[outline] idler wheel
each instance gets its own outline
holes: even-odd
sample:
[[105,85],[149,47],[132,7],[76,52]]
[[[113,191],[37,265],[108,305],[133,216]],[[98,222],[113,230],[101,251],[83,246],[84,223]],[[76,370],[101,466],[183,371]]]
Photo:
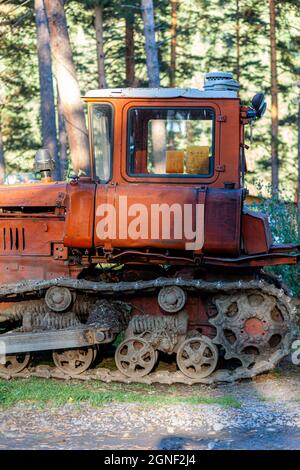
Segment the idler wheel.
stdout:
[[130,337],[122,342],[118,347],[115,354],[115,362],[120,372],[127,376],[132,378],[137,377],[143,377],[151,372],[157,360],[157,354],[153,347],[147,341],[142,338],[134,337]]
[[7,361],[3,364],[0,364],[0,372],[8,374],[15,374],[20,372],[25,369],[28,365],[31,359],[31,354],[29,353],[15,353],[17,354],[7,355],[5,357],[5,361]]
[[82,373],[88,369],[94,360],[95,356],[94,347],[86,347],[88,348],[73,349],[54,351],[52,354],[54,362],[57,368],[61,370],[64,374],[69,375],[77,375]]
[[177,286],[171,286],[169,287],[163,287],[160,291],[158,295],[158,302],[160,307],[165,311],[169,313],[175,313],[180,311],[184,306],[186,302],[186,294],[183,289]]
[[58,312],[62,312],[68,310],[74,300],[71,292],[68,288],[64,287],[52,286],[47,291],[45,297],[45,301],[47,306],[53,311]]
[[218,349],[209,338],[202,336],[197,336],[185,340],[178,349],[177,356],[177,364],[182,373],[188,377],[195,379],[204,378],[210,375],[215,370],[218,360]]

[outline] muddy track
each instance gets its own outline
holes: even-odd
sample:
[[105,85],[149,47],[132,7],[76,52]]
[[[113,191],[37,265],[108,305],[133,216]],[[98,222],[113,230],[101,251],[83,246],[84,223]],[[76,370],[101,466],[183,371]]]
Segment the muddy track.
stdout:
[[0,297],[10,297],[16,295],[25,294],[40,293],[53,286],[66,287],[80,293],[97,293],[105,295],[120,293],[132,293],[140,291],[151,291],[163,287],[176,286],[184,288],[188,290],[195,290],[213,294],[218,293],[239,290],[259,289],[266,293],[270,292],[279,298],[285,297],[286,302],[291,302],[291,298],[287,296],[283,288],[279,288],[263,279],[244,281],[246,280],[232,281],[207,281],[200,279],[170,278],[160,277],[155,279],[149,280],[110,282],[104,282],[90,281],[82,279],[61,278],[39,281],[26,281],[14,284],[8,284],[0,287]]
[[[16,374],[11,374],[1,371],[0,377],[5,379],[35,377],[52,378],[68,380],[72,379],[81,380],[97,380],[105,382],[137,383],[154,384],[152,383],[171,384],[181,383],[190,385],[195,383],[210,384],[221,382],[233,382],[241,379],[250,378],[267,371],[274,369],[280,360],[289,354],[291,343],[296,334],[296,315],[297,311],[296,302],[286,294],[284,290],[261,279],[257,280],[228,282],[212,282],[200,280],[188,280],[180,278],[173,279],[167,278],[158,278],[150,281],[124,282],[112,283],[87,281],[85,280],[57,279],[49,281],[35,281],[0,287],[0,295],[7,296],[29,293],[38,292],[55,285],[72,288],[79,293],[98,293],[104,295],[120,292],[127,293],[141,291],[151,291],[157,288],[176,285],[189,290],[204,292],[222,299],[222,295],[234,294],[242,296],[260,293],[266,297],[276,299],[277,304],[283,307],[286,313],[287,322],[284,340],[278,349],[268,357],[264,356],[251,367],[239,367],[235,370],[219,369],[212,373],[209,377],[198,379],[192,379],[187,377],[180,372],[160,371],[152,372],[145,377],[133,378],[127,377],[118,371],[114,371],[99,367],[95,369],[90,369],[84,373],[71,376],[65,374],[55,367],[47,366],[30,367]],[[217,345],[220,336],[218,334]],[[225,352],[231,348],[225,348]]]

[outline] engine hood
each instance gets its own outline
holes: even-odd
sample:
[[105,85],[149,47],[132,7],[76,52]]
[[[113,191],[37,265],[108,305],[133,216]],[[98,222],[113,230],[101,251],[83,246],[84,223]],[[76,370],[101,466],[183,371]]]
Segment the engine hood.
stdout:
[[67,182],[62,182],[46,183],[38,182],[38,183],[7,185],[0,185],[0,208],[19,207],[63,207],[67,191]]

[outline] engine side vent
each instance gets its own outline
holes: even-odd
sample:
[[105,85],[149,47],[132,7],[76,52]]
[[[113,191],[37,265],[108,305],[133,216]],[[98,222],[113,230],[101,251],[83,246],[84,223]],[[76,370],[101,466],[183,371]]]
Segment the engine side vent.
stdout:
[[204,91],[233,91],[238,93],[240,87],[239,82],[233,79],[232,73],[228,72],[210,72],[205,74],[204,81]]
[[3,227],[2,230],[2,248],[4,252],[7,251],[24,251],[26,246],[25,241],[25,231],[23,227],[22,228],[18,227]]

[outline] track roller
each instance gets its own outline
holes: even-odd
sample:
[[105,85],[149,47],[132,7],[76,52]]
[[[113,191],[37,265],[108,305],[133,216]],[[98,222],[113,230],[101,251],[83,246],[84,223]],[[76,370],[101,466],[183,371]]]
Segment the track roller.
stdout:
[[96,356],[95,347],[86,347],[88,348],[74,349],[62,350],[54,351],[52,354],[53,360],[57,368],[61,370],[64,374],[72,376],[80,374],[86,371],[90,367],[94,360]]
[[209,338],[202,336],[196,336],[185,340],[180,346],[177,352],[177,364],[182,373],[188,377],[195,379],[204,378],[210,375],[215,370],[218,360],[218,349]]
[[115,362],[120,372],[127,376],[132,378],[137,377],[137,378],[145,376],[151,372],[157,360],[158,354],[147,340],[137,337],[131,337],[124,340],[118,347],[115,354]]
[[24,370],[28,365],[31,359],[31,354],[29,353],[19,353],[15,354],[7,355],[5,357],[5,362],[4,364],[0,364],[0,372],[8,374],[16,374]]

